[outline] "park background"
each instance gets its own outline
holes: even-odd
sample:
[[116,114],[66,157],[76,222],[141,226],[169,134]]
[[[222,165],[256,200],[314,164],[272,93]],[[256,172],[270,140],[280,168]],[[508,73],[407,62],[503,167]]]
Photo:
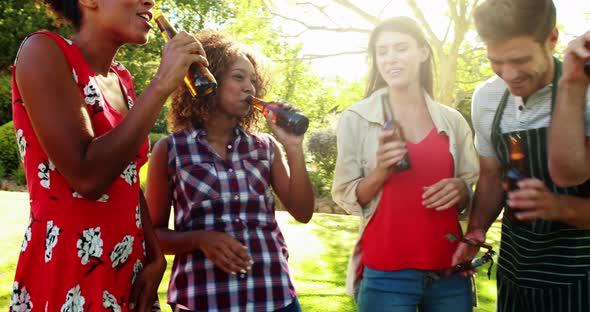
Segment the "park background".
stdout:
[[[473,28],[472,9],[483,0],[318,0],[166,0],[157,2],[155,9],[165,12],[178,29],[194,32],[204,29],[219,30],[265,54],[268,72],[272,80],[266,99],[282,99],[294,104],[310,117],[311,123],[305,139],[306,156],[317,201],[316,214],[309,225],[298,224],[283,211],[276,214],[290,248],[290,260],[304,311],[355,311],[352,301],[343,294],[347,258],[356,237],[358,218],[345,215],[332,201],[329,194],[336,155],[334,128],[340,112],[363,97],[367,72],[366,47],[370,30],[384,18],[401,15],[413,17],[422,25],[433,48],[436,63],[435,96],[439,102],[457,108],[470,122],[470,100],[476,86],[493,75],[487,60],[484,47]],[[12,278],[28,216],[28,198],[23,186],[26,182],[18,154],[11,119],[11,67],[21,41],[31,32],[40,29],[48,29],[69,37],[73,29],[49,14],[41,1],[0,0],[0,57],[0,188],[14,192],[0,192],[0,310],[7,310],[12,290]],[[121,49],[117,57],[134,75],[137,94],[141,93],[157,69],[164,40],[153,30],[148,44],[141,46],[127,46]],[[560,57],[567,43],[575,36],[590,30],[590,1],[555,0],[560,38],[555,56]],[[478,274],[477,281],[481,306],[475,311],[494,311],[495,279],[487,280],[486,274]],[[152,143],[168,133],[165,107],[149,136]],[[164,304],[169,273],[168,269],[160,288],[160,298]],[[495,244],[499,239],[499,225],[495,223],[488,238]],[[145,169],[140,176],[145,183]]]

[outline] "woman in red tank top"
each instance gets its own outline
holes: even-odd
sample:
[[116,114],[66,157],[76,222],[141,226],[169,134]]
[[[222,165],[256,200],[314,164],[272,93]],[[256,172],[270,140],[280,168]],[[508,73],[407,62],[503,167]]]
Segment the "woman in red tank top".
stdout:
[[36,32],[25,39],[15,61],[12,80],[14,126],[25,171],[31,206],[30,221],[21,247],[10,304],[10,311],[110,311],[147,310],[153,302],[166,262],[157,244],[139,185],[139,168],[147,160],[148,145],[147,136],[155,121],[166,98],[181,83],[189,65],[194,62],[207,63],[198,41],[184,32],[166,44],[157,75],[137,99],[130,73],[114,59],[119,48],[125,43],[144,44],[148,37],[154,0],[119,0],[85,1],[45,0],[52,10],[73,24],[76,30],[70,40],[48,31]]
[[[422,311],[470,311],[472,299],[470,278],[457,275],[435,280],[430,278],[432,272],[451,267],[451,258],[458,244],[446,240],[445,235],[451,233],[461,237],[457,214],[468,206],[471,186],[477,178],[478,164],[470,129],[464,118],[456,110],[432,101],[432,51],[417,23],[408,17],[397,17],[385,21],[372,32],[368,46],[370,65],[369,84],[366,98],[348,108],[342,115],[338,127],[338,154],[332,196],[345,210],[361,215],[361,234],[351,259],[347,289],[357,300],[360,311],[416,311],[417,306]],[[399,125],[405,135],[405,141],[391,125],[391,121]]]

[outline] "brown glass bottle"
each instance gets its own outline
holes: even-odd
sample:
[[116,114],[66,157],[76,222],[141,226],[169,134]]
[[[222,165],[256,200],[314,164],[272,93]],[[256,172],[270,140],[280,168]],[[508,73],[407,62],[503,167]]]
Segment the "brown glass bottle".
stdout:
[[514,134],[510,135],[509,156],[509,161],[507,170],[506,175],[506,181],[508,185],[508,190],[510,191],[518,189],[517,183],[521,180],[530,177],[527,158],[525,150],[524,143],[520,135]]
[[589,60],[585,63],[584,68],[584,70],[586,74],[586,75],[590,76],[590,60]]
[[289,110],[284,109],[275,103],[271,102],[267,102],[250,95],[244,100],[255,109],[263,113],[264,117],[268,115],[269,111],[273,111],[273,118],[272,122],[289,132],[299,135],[304,134],[308,128],[309,124],[309,119],[299,111]]
[[[207,67],[206,67],[200,63],[193,63],[189,68],[184,80],[191,94],[196,97],[200,97],[210,95],[215,95],[217,87],[217,82]],[[162,13],[156,13],[154,20],[160,30],[165,41],[169,41],[178,33]]]
[[[392,109],[389,103],[389,95],[385,94],[382,98],[382,103],[383,113],[385,120],[383,127],[383,129],[394,129],[394,140],[400,140],[404,142],[406,141],[401,125],[394,118]],[[411,169],[411,165],[408,152],[406,153],[402,159],[393,166],[393,172],[399,172]]]

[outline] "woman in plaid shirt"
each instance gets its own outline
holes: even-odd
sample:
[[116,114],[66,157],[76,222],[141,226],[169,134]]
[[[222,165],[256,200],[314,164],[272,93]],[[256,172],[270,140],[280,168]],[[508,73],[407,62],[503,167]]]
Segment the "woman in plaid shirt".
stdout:
[[[175,254],[167,300],[175,311],[301,311],[287,262],[288,256],[287,246],[276,221],[273,190],[295,220],[305,223],[312,219],[314,199],[308,174],[306,170],[302,145],[303,137],[288,133],[267,120],[268,125],[274,136],[254,131],[262,115],[251,108],[245,100],[248,95],[262,97],[265,93],[265,82],[259,64],[253,55],[228,38],[212,31],[198,34],[210,64],[209,68],[219,83],[216,96],[194,98],[184,86],[173,95],[169,119],[174,132],[156,144],[150,160],[147,186],[147,199],[151,217],[164,253]],[[174,208],[174,230],[167,229],[171,203]],[[283,145],[286,157],[281,153],[277,141]]]

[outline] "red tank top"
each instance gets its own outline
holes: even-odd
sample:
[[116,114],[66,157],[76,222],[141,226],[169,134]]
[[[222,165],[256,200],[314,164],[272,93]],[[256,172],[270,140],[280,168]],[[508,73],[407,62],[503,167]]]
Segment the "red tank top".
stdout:
[[432,185],[444,178],[451,178],[454,174],[454,164],[452,156],[449,150],[449,138],[445,135],[440,135],[434,127],[418,145],[407,141],[407,145],[410,161],[412,166],[410,170],[392,174],[383,186],[382,195],[377,210],[365,230],[361,241],[363,253],[362,260],[364,265],[376,270],[389,271],[412,268],[416,269],[431,270],[446,268],[451,266],[451,257],[458,243],[451,243],[445,238],[445,234],[452,233],[461,236],[460,228],[455,207],[439,211],[422,206],[424,187]]

